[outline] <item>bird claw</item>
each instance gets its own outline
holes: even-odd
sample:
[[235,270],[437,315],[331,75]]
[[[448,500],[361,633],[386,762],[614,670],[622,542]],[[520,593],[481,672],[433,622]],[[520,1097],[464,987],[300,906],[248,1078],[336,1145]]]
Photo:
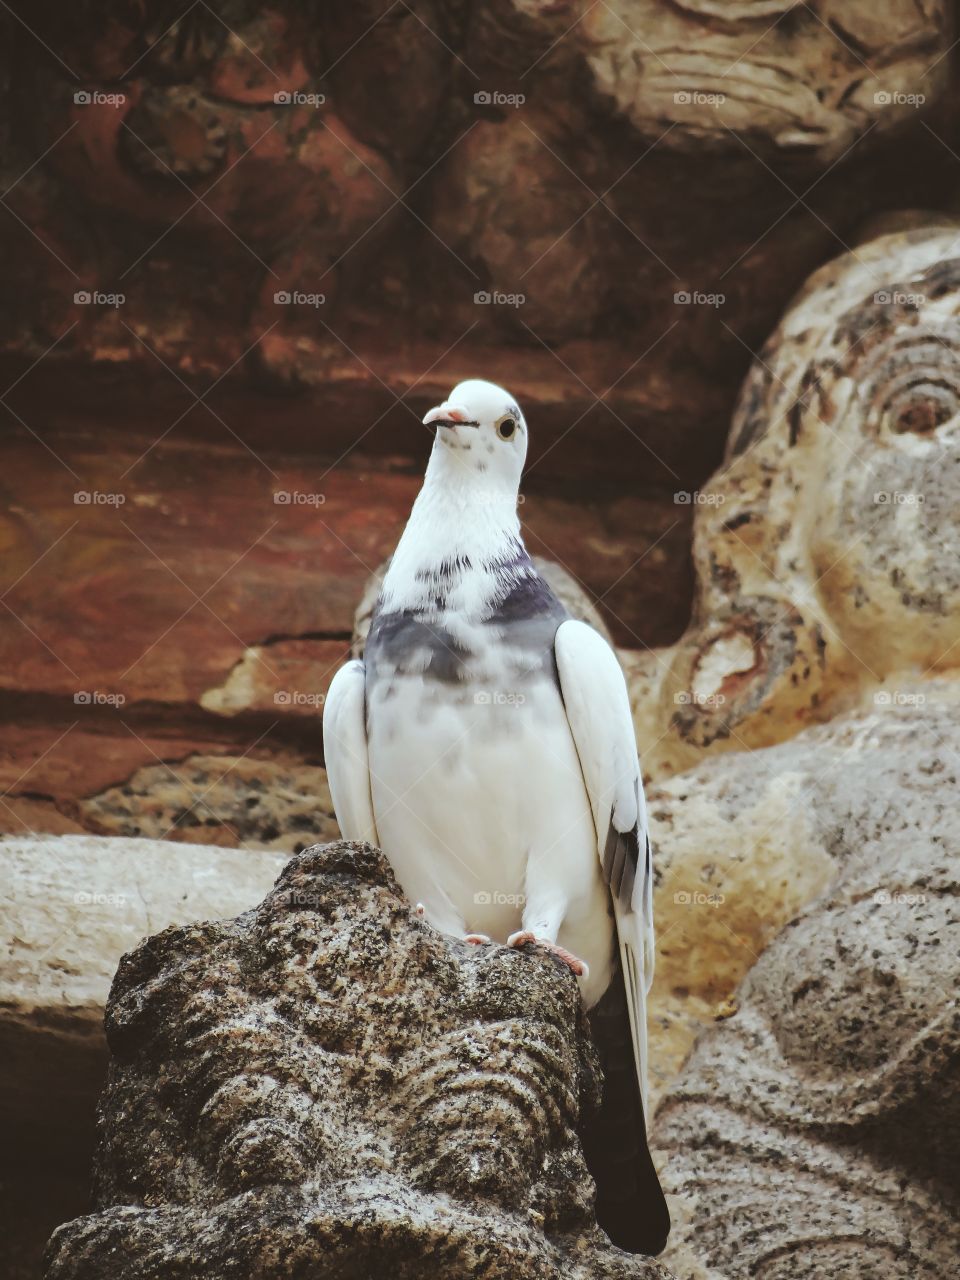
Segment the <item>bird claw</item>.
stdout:
[[488,944],[492,941],[489,936],[481,933],[468,933],[464,935],[464,941],[473,945],[479,945]]
[[425,914],[425,907],[423,903],[418,902],[415,907],[415,913],[417,916],[422,918]]
[[513,934],[508,938],[507,945],[515,948],[530,944],[537,945],[548,951],[562,961],[578,978],[587,979],[589,975],[589,967],[585,962],[564,948],[549,940],[541,938],[531,931],[523,930]]

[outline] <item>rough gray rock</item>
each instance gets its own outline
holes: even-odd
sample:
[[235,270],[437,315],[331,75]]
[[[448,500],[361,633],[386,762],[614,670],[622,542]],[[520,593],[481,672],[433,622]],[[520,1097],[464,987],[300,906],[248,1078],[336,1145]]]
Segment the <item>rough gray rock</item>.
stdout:
[[379,850],[343,842],[311,848],[293,859],[261,906],[235,919],[166,930],[122,958],[105,1020],[113,1060],[101,1105],[95,1212],[57,1229],[47,1249],[46,1280],[245,1276],[272,1277],[557,1277],[664,1280],[661,1266],[614,1250],[596,1226],[577,1129],[598,1103],[598,1074],[574,979],[553,957],[495,946],[477,948],[445,938],[411,912]]
[[[722,828],[732,835],[740,811],[763,803],[787,833],[786,846],[798,863],[827,856],[839,871],[829,889],[796,916],[762,954],[717,1024],[705,1033],[658,1113],[653,1143],[666,1154],[667,1186],[685,1199],[666,1258],[678,1276],[776,1280],[937,1280],[954,1272],[960,1244],[960,1009],[960,904],[958,898],[956,815],[959,759],[954,704],[937,704],[920,693],[909,707],[886,703],[872,716],[850,716],[767,751],[712,761],[696,772],[723,774],[726,783],[713,798],[712,848],[723,849]],[[742,838],[729,857],[719,854],[710,884],[731,916],[730,939],[751,902],[748,878],[725,870],[752,852]],[[791,815],[770,803],[784,781],[794,784]],[[688,775],[678,800],[706,808],[711,801],[696,799],[696,775]]]

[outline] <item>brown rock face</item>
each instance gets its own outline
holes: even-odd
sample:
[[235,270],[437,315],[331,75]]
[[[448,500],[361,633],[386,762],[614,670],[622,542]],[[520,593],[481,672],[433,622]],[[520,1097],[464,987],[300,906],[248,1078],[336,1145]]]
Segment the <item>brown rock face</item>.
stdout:
[[[421,415],[464,376],[503,382],[522,402],[533,431],[523,507],[531,551],[564,566],[589,591],[619,647],[671,645],[690,619],[692,504],[682,503],[720,461],[730,410],[751,358],[804,278],[853,237],[862,216],[912,203],[945,208],[952,195],[944,148],[957,150],[951,96],[954,17],[940,0],[870,4],[642,0],[640,4],[346,0],[311,6],[286,0],[175,7],[163,0],[97,5],[18,0],[0,6],[0,266],[7,302],[0,315],[0,540],[10,569],[0,586],[0,717],[6,722],[0,830],[78,829],[103,792],[126,784],[138,769],[201,757],[294,751],[314,769],[320,699],[347,646],[355,603],[368,576],[395,545],[428,450]],[[722,557],[714,570],[728,584],[696,655],[641,701],[667,700],[651,738],[675,765],[732,740],[707,703],[671,703],[684,690],[738,700],[732,731],[750,743],[770,740],[763,703],[774,686],[799,719],[819,715],[822,619],[768,581],[737,588]],[[885,594],[912,599],[938,636],[945,633],[930,572],[915,564]],[[837,565],[827,520],[816,570],[857,601]],[[943,388],[909,416],[915,442],[946,408]],[[853,649],[859,621],[849,611],[838,632]],[[862,549],[890,559],[889,529]]]
[[[270,798],[278,799],[274,830],[290,835],[288,789],[292,769],[304,791],[299,810],[303,823],[325,788],[313,776],[322,764],[320,720],[329,680],[348,655],[354,610],[370,573],[394,548],[422,478],[403,460],[373,471],[315,459],[251,452],[238,442],[217,448],[92,433],[50,440],[56,459],[35,443],[9,437],[0,444],[0,542],[6,550],[7,588],[0,616],[0,717],[6,721],[0,759],[0,829],[20,834],[66,828],[164,836],[177,828],[193,841],[209,822],[214,793],[198,808],[192,803],[222,772],[235,793],[217,825],[221,843],[260,839],[246,824],[239,785],[276,760],[275,785],[261,777],[261,829],[269,829]],[[689,533],[689,512],[632,495],[607,503],[534,492],[521,507],[530,548],[565,564],[583,580],[621,642],[668,640],[683,624],[689,575],[673,573]],[[165,818],[138,820],[144,806],[123,803],[124,787],[140,796],[142,769],[154,769],[150,790],[166,789]],[[192,756],[223,758],[196,787],[184,784]],[[650,594],[637,595],[630,570],[641,558],[648,567]],[[115,789],[121,794],[107,819],[98,798]],[[328,833],[316,826],[300,832],[310,844]],[[430,441],[424,431],[417,467],[422,468]],[[667,597],[674,603],[656,612],[652,601]]]
[[[390,453],[403,415],[389,412],[413,385],[487,373],[526,397],[526,408],[554,406],[558,439],[575,422],[590,427],[565,438],[564,454],[585,464],[601,438],[607,451],[633,447],[661,489],[682,476],[696,442],[699,480],[717,458],[727,410],[751,355],[802,278],[849,238],[859,215],[903,203],[936,204],[943,191],[942,152],[921,121],[931,120],[948,141],[953,17],[944,0],[796,4],[788,0],[593,5],[502,0],[482,5],[376,0],[305,7],[286,0],[174,12],[165,0],[74,8],[19,0],[2,11],[8,35],[0,68],[9,104],[0,256],[13,305],[0,323],[0,340],[18,374],[49,349],[95,404],[118,387],[127,410],[147,411],[170,374],[207,383],[223,375],[268,432],[273,408],[266,392],[296,392],[301,431],[313,415],[361,409],[367,447]],[[123,301],[74,303],[75,294],[122,296]],[[32,422],[23,387],[15,410]]]
[[341,843],[311,848],[290,862],[264,903],[234,920],[171,929],[144,942],[122,960],[105,1015],[112,1064],[101,1104],[95,1211],[57,1230],[47,1250],[47,1280],[100,1276],[160,1278],[255,1274],[267,1277],[437,1276],[664,1278],[659,1265],[614,1250],[592,1220],[591,1187],[576,1132],[597,1104],[598,1076],[574,980],[552,957],[451,942],[420,921],[405,902],[382,855],[371,847]]

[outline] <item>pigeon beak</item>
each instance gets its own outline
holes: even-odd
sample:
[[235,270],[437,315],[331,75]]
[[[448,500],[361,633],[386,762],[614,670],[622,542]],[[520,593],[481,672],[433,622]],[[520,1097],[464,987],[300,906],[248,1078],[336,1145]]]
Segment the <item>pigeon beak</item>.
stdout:
[[425,425],[450,426],[461,425],[475,426],[479,425],[475,420],[471,420],[468,412],[459,406],[446,402],[430,410],[422,420]]

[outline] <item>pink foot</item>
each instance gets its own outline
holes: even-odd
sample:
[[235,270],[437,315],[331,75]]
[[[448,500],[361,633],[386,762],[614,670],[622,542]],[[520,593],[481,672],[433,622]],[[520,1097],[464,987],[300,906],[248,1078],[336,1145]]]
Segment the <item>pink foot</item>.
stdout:
[[489,944],[491,940],[489,936],[478,933],[468,933],[464,935],[464,941],[473,945],[478,945]]
[[589,977],[589,969],[587,964],[572,953],[553,942],[538,937],[531,931],[525,930],[513,934],[508,938],[507,945],[513,947],[520,947],[531,944],[537,945],[557,956],[577,977],[585,979]]

